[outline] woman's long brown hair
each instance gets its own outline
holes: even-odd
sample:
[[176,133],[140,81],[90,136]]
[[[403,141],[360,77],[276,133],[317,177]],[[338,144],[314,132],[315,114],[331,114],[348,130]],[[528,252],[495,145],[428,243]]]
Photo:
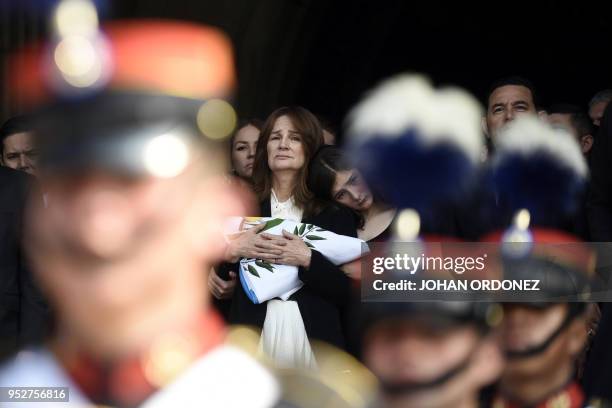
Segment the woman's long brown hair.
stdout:
[[298,171],[297,180],[292,193],[295,204],[303,210],[305,217],[315,214],[321,209],[321,204],[307,186],[309,163],[314,154],[323,143],[323,135],[321,126],[317,118],[309,111],[303,107],[296,106],[292,107],[282,107],[272,112],[263,124],[255,155],[252,180],[253,178],[254,190],[260,202],[270,197],[272,186],[272,172],[268,164],[267,144],[277,119],[286,115],[291,121],[295,129],[300,134],[305,158],[303,167]]

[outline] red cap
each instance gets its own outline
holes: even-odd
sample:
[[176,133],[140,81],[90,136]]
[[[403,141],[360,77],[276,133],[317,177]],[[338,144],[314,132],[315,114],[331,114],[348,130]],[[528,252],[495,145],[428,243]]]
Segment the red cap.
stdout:
[[[198,99],[203,99],[228,95],[235,85],[235,76],[232,47],[229,39],[217,29],[184,22],[157,20],[112,22],[103,27],[102,36],[106,41],[91,41],[93,46],[107,45],[111,63],[105,65],[106,87],[113,89],[141,91]],[[16,98],[27,106],[38,105],[52,98],[54,93],[51,86],[51,79],[57,70],[53,56],[56,44],[44,48],[39,44],[23,50],[13,57],[9,70],[9,88]]]

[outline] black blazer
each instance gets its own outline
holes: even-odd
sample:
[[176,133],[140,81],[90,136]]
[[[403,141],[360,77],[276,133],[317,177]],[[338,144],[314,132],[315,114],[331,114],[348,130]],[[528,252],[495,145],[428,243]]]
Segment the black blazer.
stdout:
[[[299,267],[299,277],[305,285],[289,299],[297,302],[309,339],[318,339],[342,348],[346,346],[342,320],[342,316],[350,300],[351,294],[351,281],[341,269],[332,263],[317,251],[313,250],[309,269]],[[302,222],[313,224],[338,234],[357,237],[355,218],[349,209],[331,204],[322,210],[319,214],[304,218]],[[265,319],[267,307],[266,303],[254,304],[249,300],[240,284],[238,284],[234,293],[230,314],[230,323],[235,324],[243,324],[262,327]],[[261,203],[261,216],[267,217],[271,215],[269,198]],[[231,268],[237,272],[238,267],[234,264]]]
[[596,242],[612,242],[612,163],[611,159],[612,155],[612,102],[607,107],[602,118],[601,127],[595,139],[590,158],[591,160],[591,179],[589,195],[587,202],[587,207],[588,225],[591,239]]
[[47,330],[48,318],[48,309],[32,280],[31,274],[25,264],[21,247],[23,212],[29,188],[33,179],[24,173],[0,166],[0,358],[4,357],[27,344],[40,341]]

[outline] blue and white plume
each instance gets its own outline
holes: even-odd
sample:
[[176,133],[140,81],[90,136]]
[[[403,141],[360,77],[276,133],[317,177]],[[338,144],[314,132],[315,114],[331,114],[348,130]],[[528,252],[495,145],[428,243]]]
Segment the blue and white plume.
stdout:
[[495,156],[490,165],[490,175],[498,203],[510,213],[523,209],[529,210],[533,223],[543,225],[556,225],[562,220],[574,214],[578,210],[580,195],[584,190],[588,176],[588,167],[578,144],[572,135],[563,129],[554,128],[535,117],[524,116],[516,119],[505,127],[497,136]]
[[484,147],[482,131],[480,126],[482,111],[476,99],[466,92],[457,88],[434,89],[426,78],[416,75],[403,74],[387,80],[371,91],[349,114],[347,127],[349,143],[356,164],[363,174],[367,182],[391,204],[399,208],[413,208],[420,212],[436,204],[445,204],[461,197],[473,181],[473,176],[481,160]]

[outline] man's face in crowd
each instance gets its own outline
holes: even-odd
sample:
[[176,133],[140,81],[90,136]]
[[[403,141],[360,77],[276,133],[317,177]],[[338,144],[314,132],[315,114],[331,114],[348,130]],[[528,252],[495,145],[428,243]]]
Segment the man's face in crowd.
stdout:
[[574,126],[571,119],[571,114],[559,113],[553,113],[548,115],[548,122],[554,127],[558,127],[563,129],[569,132],[578,140],[580,135],[579,135],[577,130]]
[[553,113],[549,114],[547,119],[550,124],[554,127],[558,127],[563,129],[569,132],[575,139],[580,146],[583,153],[588,153],[592,146],[593,142],[591,135],[580,135],[579,131],[575,126],[572,120],[572,115],[567,113]]
[[28,213],[28,251],[41,284],[61,318],[60,326],[81,344],[87,344],[93,352],[109,356],[141,347],[153,338],[160,328],[184,324],[176,317],[204,310],[208,294],[204,282],[207,264],[216,261],[222,250],[223,240],[220,231],[221,217],[233,213],[240,214],[243,210],[225,183],[203,175],[199,168],[190,168],[185,173],[170,179],[146,178],[134,179],[99,173],[87,173],[77,176],[49,176],[43,180],[49,199],[49,207],[44,209],[40,200],[31,200]]
[[[504,307],[504,313],[502,342],[505,350],[512,352],[519,352],[531,349],[544,343],[562,324],[568,311],[568,304],[557,304],[543,309],[527,307],[519,304],[514,305],[510,304]],[[578,317],[542,352],[533,356],[522,358],[510,359],[507,363],[504,374],[510,377],[525,378],[542,375],[565,365],[571,364],[584,345],[587,331],[584,319]]]
[[3,153],[1,159],[3,165],[14,169],[23,171],[36,176],[36,163],[38,154],[33,142],[32,134],[28,132],[23,132],[10,135],[3,140]]
[[401,397],[402,406],[412,407],[433,406],[452,406],[467,395],[476,395],[478,389],[496,378],[501,370],[502,358],[495,342],[490,339],[484,339],[474,326],[466,325],[442,328],[418,322],[390,320],[378,324],[369,331],[364,341],[364,360],[369,369],[384,383],[399,384],[423,384],[437,379],[466,361],[469,361],[464,370],[449,380],[439,385],[407,393]]
[[609,102],[610,101],[602,101],[597,103],[590,107],[589,111],[589,115],[592,121],[595,126],[600,126],[601,120],[603,116],[605,110]]
[[521,115],[528,114],[536,114],[536,108],[534,103],[533,96],[529,88],[519,85],[506,85],[498,88],[493,91],[489,98],[486,119],[487,135],[494,139],[501,128]]

